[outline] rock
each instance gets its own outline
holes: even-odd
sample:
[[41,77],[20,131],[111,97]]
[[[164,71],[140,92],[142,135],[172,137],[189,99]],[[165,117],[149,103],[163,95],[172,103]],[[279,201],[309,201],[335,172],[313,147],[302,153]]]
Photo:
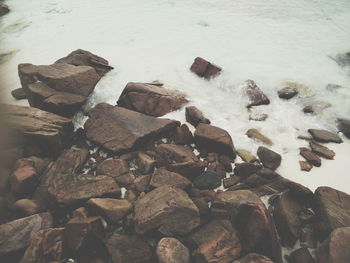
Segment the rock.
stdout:
[[231,177],[230,177],[223,179],[223,186],[226,188],[228,188],[236,184],[240,181],[240,177],[239,179],[238,176],[233,176]]
[[292,87],[286,87],[278,91],[278,94],[279,98],[285,99],[288,100],[292,98],[296,95],[298,94],[298,90],[296,88]]
[[156,249],[157,258],[159,263],[190,263],[190,254],[188,248],[183,245],[180,241],[174,238],[169,237],[167,238],[162,238],[159,242]]
[[300,155],[302,155],[308,162],[317,167],[320,167],[321,165],[321,159],[318,157],[319,156],[308,149],[304,147],[301,147],[300,150]]
[[82,218],[76,217],[69,220],[65,227],[64,232],[68,247],[73,251],[77,251],[86,247],[88,244],[96,239],[98,240],[102,240],[104,236],[104,230],[103,223],[101,217],[96,216],[92,217]]
[[144,174],[152,173],[154,169],[155,165],[155,160],[154,160],[149,156],[146,154],[142,152],[139,152],[137,156],[138,160],[137,158],[138,167],[141,173]]
[[3,105],[0,111],[8,116],[7,123],[16,137],[22,145],[34,145],[40,148],[43,152],[49,156],[56,156],[63,150],[70,141],[73,135],[73,125],[72,120],[34,108],[30,107],[10,105]]
[[343,133],[346,137],[350,139],[350,120],[344,119],[338,119],[338,121],[337,126],[339,131]]
[[310,248],[316,248],[317,246],[318,241],[317,241],[315,233],[315,229],[312,225],[312,227],[308,227],[304,228],[301,230],[300,241],[300,245],[301,247]]
[[45,229],[52,227],[53,223],[53,219],[50,213],[42,213],[26,217],[0,225],[0,256],[2,256],[12,252],[16,252],[29,246],[31,237],[32,235],[40,230]]
[[192,144],[194,140],[193,136],[191,132],[186,124],[182,124],[181,127],[177,127],[174,132],[174,136],[173,134],[175,144],[182,145],[188,145]]
[[168,186],[163,186],[155,189],[136,201],[134,210],[135,212],[135,229],[138,234],[143,234],[150,230],[157,230],[165,235],[185,235],[195,228],[200,225],[199,210],[183,190]]
[[97,175],[104,175],[109,176],[115,179],[119,184],[124,185],[125,181],[123,175],[128,174],[129,172],[129,167],[128,163],[124,160],[118,159],[109,159],[105,160],[98,166],[96,171]]
[[334,59],[341,67],[346,67],[350,66],[350,52],[345,52],[347,53],[338,54]]
[[250,138],[254,139],[267,145],[272,146],[273,144],[273,142],[267,137],[262,134],[256,129],[249,129],[246,133],[246,135]]
[[0,3],[0,16],[3,16],[10,12],[10,10],[7,4],[3,3]]
[[251,163],[241,163],[239,164],[235,164],[234,173],[236,175],[242,178],[246,178],[262,169],[263,168],[262,165],[255,164]]
[[205,168],[205,164],[196,157],[192,150],[186,147],[177,145],[169,144],[160,144],[156,149],[156,160],[159,166],[164,166],[170,171],[178,173],[186,177],[191,178],[195,177],[203,172]]
[[317,248],[316,253],[317,263],[339,263],[348,262],[350,255],[349,245],[350,241],[350,227],[345,227],[343,228],[338,228],[333,231],[325,241],[321,243],[321,245]]
[[59,176],[55,178],[50,186],[49,185],[48,191],[50,195],[55,201],[55,202],[61,206],[67,206],[76,205],[85,201],[91,198],[102,197],[120,197],[121,191],[119,187],[116,183],[111,177],[105,176],[76,175],[66,175],[64,176]]
[[193,125],[194,127],[198,127],[196,126],[201,123],[207,124],[209,124],[211,123],[209,119],[205,118],[203,114],[199,109],[194,106],[193,106],[186,107],[186,114],[185,112],[186,117],[186,121]]
[[210,213],[210,210],[208,202],[203,198],[201,197],[191,197],[191,199],[196,206],[199,210],[201,217],[208,217]]
[[292,252],[288,258],[288,262],[293,263],[315,263],[315,261],[311,255],[308,249],[306,248],[301,248]]
[[149,263],[152,257],[152,253],[149,246],[141,239],[136,236],[132,236],[116,234],[114,234],[108,238],[105,243],[108,250],[111,256],[113,263]]
[[39,180],[38,175],[35,169],[31,166],[27,165],[28,166],[23,166],[16,169],[10,177],[11,187],[12,192],[17,196],[22,197],[29,195],[33,193],[37,185]]
[[21,200],[17,200],[13,205],[13,209],[18,215],[23,216],[28,216],[33,215],[39,213],[40,209],[40,208],[36,202],[32,200],[26,199],[19,199]]
[[85,218],[89,217],[89,212],[85,207],[81,207],[76,209],[72,212],[72,218]]
[[308,101],[303,103],[304,105],[303,112],[306,113],[318,114],[320,113],[327,108],[331,107],[331,104],[327,102],[321,101]]
[[328,142],[341,143],[343,142],[341,138],[336,134],[325,130],[311,129],[308,130],[308,131],[312,136],[314,140],[318,142],[322,142],[326,143]]
[[214,189],[220,187],[222,182],[222,176],[219,174],[213,171],[206,171],[202,173],[202,175],[196,177],[193,182],[194,182],[194,185],[199,189]]
[[186,189],[192,185],[191,181],[177,173],[168,171],[168,170],[164,168],[160,168],[156,170],[155,171],[150,182],[150,186],[154,187],[155,188],[167,185],[170,186],[176,187],[182,189]]
[[249,253],[244,257],[238,260],[231,262],[234,263],[273,263],[273,261],[267,257],[265,256],[254,253]]
[[252,154],[248,151],[243,149],[237,149],[236,151],[240,158],[244,161],[249,163],[253,163],[253,162],[257,161],[257,158]]
[[343,192],[334,189],[330,187],[320,187],[315,190],[316,213],[320,221],[318,232],[322,240],[328,236],[331,232],[337,228],[346,227],[350,227],[350,196]]
[[281,240],[281,245],[286,246],[293,247],[295,243],[299,238],[301,231],[302,223],[298,215],[302,212],[303,208],[301,204],[294,199],[290,192],[286,192],[281,195],[275,202],[273,213],[274,220]]
[[100,77],[92,67],[86,66],[76,66],[68,64],[59,63],[59,64],[37,66],[30,64],[20,64],[18,67],[18,71],[22,86],[26,93],[29,103],[31,106],[55,113],[67,117],[72,116],[85,102],[88,96],[91,94],[100,78]]
[[268,98],[260,89],[256,84],[255,82],[251,80],[248,80],[247,79],[245,88],[244,88],[249,100],[249,102],[246,107],[249,108],[253,106],[266,105],[270,103],[269,99]]
[[313,167],[313,165],[306,161],[299,161],[300,167],[301,170],[303,171],[307,171],[307,172],[311,171],[311,170]]
[[121,200],[109,198],[91,198],[87,203],[87,204],[91,210],[105,218],[109,221],[115,223],[117,223],[126,215],[132,210],[133,206],[129,201],[125,200]]
[[201,123],[197,125],[194,135],[195,142],[198,147],[209,151],[228,155],[234,159],[236,155],[235,150],[232,139],[228,132],[218,127],[207,124]]
[[134,181],[134,186],[139,193],[146,192],[148,192],[150,188],[150,186],[151,174],[147,174],[149,175],[145,175],[137,177]]
[[162,116],[168,113],[178,109],[188,102],[184,93],[149,84],[129,82],[124,89],[119,98],[117,104],[119,106],[135,111],[148,115],[157,117]]
[[311,141],[309,142],[311,150],[314,152],[318,155],[327,159],[333,159],[335,155],[335,152],[324,146],[313,141]]
[[48,228],[50,229],[41,230],[35,233],[31,238],[29,247],[26,250],[24,255],[19,263],[47,263],[48,260],[55,261],[60,261],[65,258],[64,235],[64,228]]
[[273,170],[277,169],[280,165],[281,161],[281,155],[268,149],[268,148],[261,146],[260,146],[257,151],[257,154],[259,158],[264,166],[265,167],[270,169]]
[[203,77],[209,80],[211,78],[213,78],[220,74],[220,73],[222,69],[216,65],[211,63],[204,59],[200,57],[196,57],[190,69],[193,73],[197,74],[199,77]]
[[152,117],[123,108],[114,106],[104,103],[100,103],[93,108],[89,113],[90,118],[86,122],[84,126],[86,131],[86,135],[88,139],[107,150],[117,154],[133,150],[135,149],[145,142],[158,138],[163,134],[168,132],[179,126],[179,122],[177,121]]
[[89,66],[94,68],[97,73],[100,77],[104,76],[106,73],[113,69],[113,67],[109,65],[109,62],[103,58],[96,55],[88,51],[82,50],[83,49],[79,49],[72,52],[68,55],[67,56],[56,61],[55,63],[63,63],[70,64],[76,66]]
[[11,95],[17,100],[21,100],[26,99],[26,94],[24,89],[23,88],[19,88],[11,91]]

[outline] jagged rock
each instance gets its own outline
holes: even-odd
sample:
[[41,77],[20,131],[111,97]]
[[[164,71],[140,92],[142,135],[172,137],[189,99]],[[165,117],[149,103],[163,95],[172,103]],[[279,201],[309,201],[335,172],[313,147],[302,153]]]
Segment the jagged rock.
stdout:
[[300,150],[300,155],[304,157],[308,162],[317,167],[320,167],[321,165],[321,159],[318,157],[319,156],[308,149],[304,147],[301,147]]
[[11,91],[11,95],[17,100],[21,100],[26,99],[26,94],[24,89],[23,88],[19,88]]
[[203,77],[209,80],[211,78],[215,77],[220,74],[220,73],[222,69],[216,65],[212,63],[211,63],[204,59],[200,57],[196,57],[190,69],[193,73],[197,74],[199,77]]
[[265,144],[271,146],[273,145],[273,142],[267,137],[262,134],[256,129],[249,129],[246,133],[246,135],[250,138],[252,138]]
[[137,233],[142,234],[150,230],[157,230],[165,235],[185,235],[195,228],[200,225],[199,210],[184,191],[180,189],[168,186],[163,186],[155,189],[144,196],[135,203],[135,228]]
[[155,160],[154,160],[149,156],[146,154],[142,152],[139,152],[137,156],[137,159],[138,167],[141,173],[144,174],[152,173],[154,169],[155,165]]
[[10,12],[10,10],[8,6],[6,6],[8,5],[4,3],[0,3],[0,16],[3,16]]
[[255,82],[251,80],[248,80],[247,79],[245,88],[244,88],[249,100],[249,102],[246,107],[249,108],[253,106],[266,105],[270,103],[269,99],[268,98],[260,89],[256,84]]
[[188,102],[184,93],[174,90],[165,89],[165,88],[153,85],[141,83],[137,83],[129,82],[124,89],[119,98],[117,104],[119,106],[142,113],[148,115],[157,117],[162,116],[168,113],[178,109],[183,105]]
[[292,87],[286,87],[278,91],[278,94],[279,98],[285,99],[288,100],[292,98],[296,95],[298,94],[298,90],[296,88]]
[[199,189],[214,189],[221,186],[222,180],[222,176],[219,174],[213,171],[206,171],[201,174],[201,175],[196,177],[193,182],[195,186]]
[[194,135],[195,144],[200,148],[213,152],[219,153],[226,154],[233,158],[236,156],[235,150],[232,139],[230,135],[227,131],[215,126],[207,124],[201,123],[197,125]]
[[281,162],[281,155],[265,147],[261,146],[258,149],[257,154],[259,158],[264,166],[264,167],[274,170],[278,168]]
[[105,243],[108,250],[111,256],[113,263],[149,263],[152,257],[152,253],[149,246],[143,240],[136,236],[131,236],[116,234],[114,234],[108,238]]
[[307,172],[311,171],[311,170],[313,167],[313,165],[306,161],[299,161],[300,167],[301,170],[303,171],[307,171]]
[[186,114],[185,112],[186,117],[186,121],[193,125],[194,127],[198,127],[196,126],[201,123],[207,124],[209,124],[211,123],[209,119],[207,119],[199,109],[194,106],[193,106],[186,107]]
[[306,248],[301,248],[292,252],[288,258],[288,262],[293,263],[315,263],[315,261],[311,255],[308,249]]
[[26,199],[19,199],[21,200],[17,200],[13,205],[13,208],[15,212],[21,216],[28,216],[33,215],[39,212],[40,210],[40,208],[38,204],[32,200]]
[[181,127],[177,127],[175,130],[173,135],[175,144],[182,145],[188,145],[192,144],[194,140],[193,136],[191,132],[186,124],[182,124]]
[[262,165],[255,164],[251,163],[238,163],[240,164],[235,164],[234,173],[236,175],[242,178],[246,178],[251,175],[257,172],[263,168]]
[[133,150],[141,145],[145,142],[149,142],[151,139],[155,139],[179,126],[179,122],[172,120],[155,118],[120,107],[116,107],[105,103],[100,103],[93,108],[89,113],[90,118],[86,122],[84,126],[86,131],[86,135],[88,139],[107,150],[116,153],[121,153]]
[[134,188],[140,193],[144,192],[148,192],[150,188],[150,183],[152,175],[150,174],[146,175],[144,175],[137,177],[134,181]]
[[170,238],[162,238],[159,242],[156,249],[157,258],[159,263],[190,263],[190,254],[188,248],[182,244],[178,239],[172,238],[168,237]]
[[150,186],[154,187],[155,188],[160,187],[165,185],[172,186],[182,189],[186,189],[192,184],[191,181],[177,173],[168,171],[168,170],[164,168],[160,168],[156,170],[155,171],[150,182]]
[[189,236],[188,240],[190,244],[195,247],[195,250],[192,252],[195,262],[216,263],[229,263],[238,258],[240,254],[241,250],[240,238],[237,231],[228,220],[213,220]]
[[12,174],[10,177],[11,187],[13,194],[17,196],[23,197],[33,193],[34,190],[37,185],[39,180],[38,175],[36,171],[32,166],[26,165],[24,166],[18,167]]
[[350,139],[350,120],[344,119],[338,119],[337,128],[338,126],[339,131],[343,133],[346,137]]
[[335,155],[335,152],[324,146],[313,141],[311,141],[309,142],[311,150],[314,152],[318,155],[327,159],[333,159]]
[[104,175],[109,176],[115,179],[119,184],[123,185],[127,183],[127,181],[123,180],[126,178],[122,175],[124,175],[129,173],[129,167],[128,163],[124,160],[120,159],[107,159],[102,162],[97,168],[96,173],[97,171],[97,175]]
[[326,143],[328,142],[341,143],[343,142],[341,138],[336,134],[328,131],[326,130],[313,129],[309,129],[308,131],[312,136],[314,140],[318,142],[322,142]]
[[228,188],[236,184],[240,181],[240,177],[239,179],[238,176],[233,176],[223,179],[223,186],[226,188]]
[[273,263],[273,261],[267,257],[265,256],[254,253],[249,253],[244,257],[238,260],[232,262],[235,263]]
[[257,160],[256,156],[255,156],[248,151],[243,149],[237,149],[236,151],[239,156],[244,161],[249,163],[253,163],[253,162],[257,161]]

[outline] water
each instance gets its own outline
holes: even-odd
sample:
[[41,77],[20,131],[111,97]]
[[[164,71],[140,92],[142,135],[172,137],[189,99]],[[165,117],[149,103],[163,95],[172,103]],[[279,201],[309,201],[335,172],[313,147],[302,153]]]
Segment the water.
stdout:
[[[338,66],[332,58],[338,54],[350,50],[350,2],[346,0],[327,1],[323,0],[191,0],[150,0],[146,1],[128,0],[101,0],[97,1],[73,0],[12,0],[7,2],[13,11],[1,21],[1,42],[0,53],[10,52],[0,67],[0,73],[3,78],[0,96],[9,103],[25,104],[25,101],[15,102],[8,91],[20,87],[17,71],[18,63],[49,64],[78,48],[86,49],[108,59],[115,68],[100,81],[86,106],[86,110],[99,102],[115,103],[127,82],[132,81],[149,82],[157,79],[167,86],[187,93],[192,105],[197,106],[215,125],[228,130],[233,138],[236,148],[244,148],[255,153],[259,144],[244,136],[248,128],[256,128],[274,141],[272,149],[284,155],[282,165],[277,171],[286,177],[304,184],[313,190],[322,185],[327,185],[350,193],[347,165],[350,154],[350,140],[343,138],[346,143],[327,145],[337,153],[334,161],[323,160],[321,168],[314,167],[310,173],[301,172],[298,161],[302,159],[297,148],[308,145],[305,141],[297,139],[298,135],[306,135],[307,128],[324,128],[335,131],[334,118],[350,116],[350,74]],[[252,78],[270,98],[271,105],[256,107],[259,112],[268,114],[269,118],[263,122],[249,121],[249,114],[245,107],[246,98],[242,91],[242,82]],[[188,70],[196,56],[201,56],[223,67],[224,71],[219,77],[209,82],[199,78]],[[300,97],[287,101],[279,99],[276,93],[287,80],[304,84]],[[317,116],[306,115],[302,112],[303,104],[307,100],[328,102],[332,105]],[[166,116],[184,121],[184,109]],[[343,85],[341,89],[330,91],[325,88],[328,83]],[[84,119],[80,113],[74,117],[77,126],[82,125]]]

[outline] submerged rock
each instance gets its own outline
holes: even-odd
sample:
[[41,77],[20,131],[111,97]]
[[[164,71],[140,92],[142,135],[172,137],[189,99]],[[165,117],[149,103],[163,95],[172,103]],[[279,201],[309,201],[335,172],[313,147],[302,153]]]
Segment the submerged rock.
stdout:
[[197,74],[199,77],[203,77],[207,79],[209,79],[215,77],[220,74],[220,73],[222,69],[216,65],[211,63],[204,59],[200,57],[197,57],[192,65],[190,69],[193,73]]
[[267,96],[263,93],[253,80],[247,80],[246,82],[245,91],[248,97],[249,101],[249,102],[246,107],[249,108],[253,106],[266,105],[270,103],[270,101]]
[[317,114],[321,112],[327,108],[331,107],[331,104],[327,102],[321,101],[308,101],[310,102],[306,102],[302,103],[304,104],[303,112],[306,113],[312,113]]
[[278,91],[278,95],[280,98],[288,100],[292,98],[296,95],[298,94],[298,90],[294,87],[286,87]]
[[328,131],[327,130],[313,129],[309,129],[308,131],[311,135],[315,141],[327,143],[330,142],[338,143],[342,143],[343,142],[341,138],[336,134]]
[[338,125],[337,125],[340,132],[342,132],[346,137],[350,139],[350,120],[344,119],[338,119]]
[[159,242],[156,249],[157,258],[159,263],[190,263],[190,254],[188,248],[182,244],[179,240],[169,237],[165,237],[167,238],[162,238]]
[[10,10],[7,4],[3,3],[0,3],[0,16],[3,16],[10,12]]
[[335,61],[342,67],[346,67],[350,66],[350,52],[346,52],[348,53],[339,54],[335,57]]
[[11,95],[17,100],[21,100],[26,99],[26,94],[24,89],[23,88],[19,88],[11,91]]
[[190,107],[186,107],[186,121],[193,125],[195,128],[199,123],[209,124],[211,123],[209,119],[207,119],[199,109],[194,106],[188,106]]

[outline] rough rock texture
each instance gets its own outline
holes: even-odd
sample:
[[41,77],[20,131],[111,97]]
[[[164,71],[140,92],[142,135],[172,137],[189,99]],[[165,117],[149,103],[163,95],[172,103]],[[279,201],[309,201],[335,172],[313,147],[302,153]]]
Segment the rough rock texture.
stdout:
[[137,162],[139,171],[143,174],[148,174],[153,172],[155,165],[156,162],[148,155],[142,152],[138,152],[137,157]]
[[105,243],[108,250],[111,256],[113,263],[148,263],[151,261],[152,255],[150,248],[143,240],[135,236],[130,236],[124,235],[114,234],[108,238]]
[[159,242],[156,249],[157,258],[159,263],[190,263],[190,254],[188,248],[185,246],[178,240],[174,238],[162,238]]
[[200,77],[205,77],[203,78],[209,79],[218,75],[219,75],[222,69],[216,65],[211,63],[200,57],[196,57],[198,58],[195,58],[194,62],[191,67],[190,70],[196,74]]
[[40,210],[40,208],[38,204],[32,200],[26,199],[19,199],[21,200],[17,200],[13,205],[13,209],[15,212],[17,214],[21,216],[28,216],[33,215],[39,212]]
[[260,146],[257,151],[257,154],[261,161],[264,166],[265,167],[274,170],[278,168],[281,162],[281,155],[265,147],[261,146]]
[[172,186],[182,189],[186,189],[187,188],[192,184],[191,181],[177,173],[168,171],[167,169],[163,168],[159,168],[154,172],[149,185],[155,188],[160,187],[165,185]]
[[127,174],[129,171],[129,165],[125,160],[119,159],[108,159],[106,160],[105,160],[98,166],[96,171],[97,175],[104,175],[109,176],[115,179],[117,183],[122,185],[126,183],[123,175]]
[[73,134],[73,124],[71,120],[51,113],[46,112],[36,108],[22,106],[8,105],[1,106],[1,111],[8,116],[7,122],[12,131],[21,145],[27,146],[34,145],[50,156],[59,154],[70,141]]
[[247,80],[246,82],[245,91],[248,97],[249,101],[249,102],[246,107],[249,108],[253,106],[266,105],[270,103],[269,99],[268,98],[260,89],[256,84],[255,82],[251,80]]
[[116,223],[132,210],[133,206],[129,201],[109,198],[91,198],[87,203],[87,204],[91,210],[107,219],[107,220],[111,222]]
[[186,117],[186,121],[193,125],[195,127],[200,123],[209,124],[211,123],[209,119],[207,119],[199,109],[194,106],[188,106],[190,107],[186,107],[186,114],[185,112]]
[[343,192],[334,189],[330,187],[318,187],[315,192],[315,198],[317,206],[317,214],[321,221],[319,225],[319,234],[322,239],[326,238],[334,229],[342,227],[350,227],[350,196]]
[[301,147],[300,150],[300,155],[302,155],[308,162],[317,167],[320,167],[321,165],[321,160],[318,155],[308,149],[304,147]]
[[316,141],[321,142],[327,143],[328,142],[341,143],[343,142],[341,138],[336,134],[328,131],[326,130],[313,129],[309,129],[308,131]]
[[249,129],[246,133],[246,135],[250,138],[254,139],[263,143],[270,146],[273,145],[273,142],[267,137],[262,134],[256,129]]
[[338,123],[337,124],[339,131],[343,133],[347,138],[350,138],[350,120],[346,119],[338,119]]
[[300,167],[301,170],[303,171],[307,171],[307,172],[311,171],[311,170],[313,167],[313,165],[306,161],[299,161]]
[[121,94],[118,100],[117,104],[122,107],[142,113],[148,115],[157,117],[162,116],[168,113],[178,109],[183,105],[188,102],[184,93],[174,90],[165,89],[165,88],[153,85],[143,83],[139,83],[129,82]]
[[313,257],[311,255],[308,249],[306,248],[300,248],[300,249],[293,251],[288,258],[288,262],[291,263],[315,263],[315,261]]
[[267,257],[265,256],[254,253],[249,253],[244,257],[240,259],[233,262],[234,263],[273,263],[273,261]]
[[262,165],[255,164],[251,163],[238,163],[240,164],[236,164],[234,170],[233,170],[235,175],[240,176],[238,177],[246,178],[251,175],[257,172],[263,168]]
[[168,186],[162,186],[148,193],[136,202],[134,210],[135,212],[135,228],[138,234],[143,234],[149,230],[156,229],[165,235],[184,235],[188,233],[200,224],[199,213],[198,209],[184,191],[180,189]]
[[239,257],[241,250],[241,246],[239,237],[237,231],[228,220],[214,220],[202,227],[200,229],[189,236],[188,240],[190,244],[196,248],[192,253],[194,258],[195,262],[216,263],[230,263]]
[[0,16],[3,16],[10,12],[10,10],[8,6],[4,3],[0,3]]
[[222,176],[219,174],[213,171],[206,171],[201,174],[201,175],[196,177],[193,182],[195,186],[199,189],[214,189],[221,186],[222,180]]
[[186,124],[182,124],[181,127],[177,127],[174,132],[173,137],[175,144],[182,145],[189,145],[193,143],[194,141],[193,135],[192,134],[189,128]]
[[11,95],[17,100],[21,100],[26,99],[26,94],[24,89],[23,88],[19,88],[11,91]]
[[298,94],[298,90],[296,88],[290,87],[285,87],[278,91],[278,95],[280,98],[288,100],[292,98],[296,95]]
[[27,166],[22,166],[17,168],[12,174],[10,177],[11,187],[12,192],[17,196],[23,197],[33,193],[34,190],[38,183],[39,177],[36,171],[32,166],[26,165]]
[[236,151],[239,156],[243,161],[251,163],[257,161],[257,157],[252,154],[248,151],[243,149],[237,149]]
[[318,155],[327,159],[333,159],[335,155],[335,152],[324,146],[320,144],[313,141],[309,141],[311,142],[309,143],[312,150],[314,152]]
[[228,132],[218,127],[214,126],[208,124],[200,123],[196,128],[194,135],[194,139],[197,146],[201,148],[205,149],[211,152],[226,154],[233,158],[236,156],[235,150],[231,136]]
[[86,122],[84,126],[86,131],[86,135],[88,139],[107,150],[117,153],[127,152],[139,147],[142,143],[147,142],[151,139],[157,138],[178,126],[180,122],[172,120],[155,118],[120,107],[116,107],[105,103],[100,103],[93,108],[89,113],[90,118]]

